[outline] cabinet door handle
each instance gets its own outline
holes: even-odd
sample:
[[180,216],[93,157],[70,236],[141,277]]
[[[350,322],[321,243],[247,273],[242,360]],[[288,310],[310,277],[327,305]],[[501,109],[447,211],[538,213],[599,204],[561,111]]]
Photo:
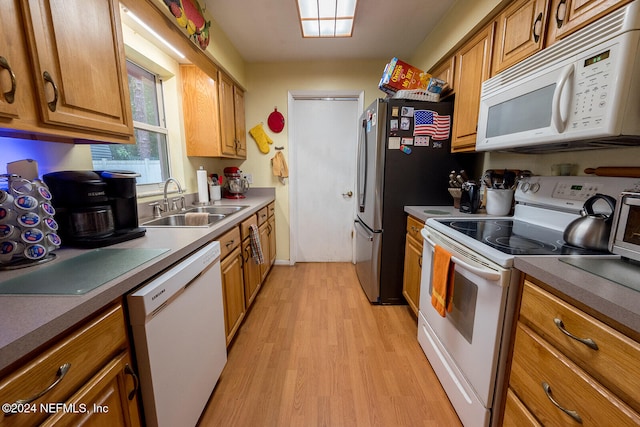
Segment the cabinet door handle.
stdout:
[[418,264],[421,269],[422,267],[422,260],[423,258],[421,254],[418,259]]
[[56,379],[47,387],[43,390],[31,397],[30,398],[17,400],[15,403],[21,405],[28,404],[38,399],[43,396],[58,385],[63,379],[71,367],[71,363],[65,363],[58,368],[56,375]]
[[229,241],[224,245],[228,248],[234,244],[235,240],[234,239]]
[[132,391],[129,393],[128,398],[129,400],[133,400],[137,393],[139,386],[139,381],[138,377],[134,371],[127,362],[124,369],[125,374],[131,375],[133,379],[134,383],[134,387]]
[[13,104],[15,100],[15,94],[17,85],[15,75],[9,64],[8,60],[4,57],[0,55],[0,67],[8,71],[11,79],[11,90],[3,94],[5,99],[8,104]]
[[582,424],[582,419],[576,411],[570,410],[563,407],[552,397],[551,389],[549,384],[545,382],[542,382],[542,386],[547,397],[552,403],[556,407],[568,415],[578,423]]
[[556,11],[556,20],[557,28],[561,28],[563,24],[564,20],[566,16],[566,0],[561,0],[558,5]]
[[533,24],[532,31],[532,32],[535,44],[536,43],[540,40],[540,36],[542,27],[542,19],[543,15],[541,11]]
[[44,71],[43,76],[45,83],[50,83],[54,91],[54,99],[51,101],[47,103],[48,107],[51,112],[55,112],[57,107],[57,103],[59,95],[58,89],[52,77],[49,73],[48,71]]
[[599,350],[598,345],[592,339],[588,338],[581,338],[574,335],[565,329],[563,322],[559,318],[554,318],[554,322],[558,329],[563,333],[569,337],[585,345],[594,350]]

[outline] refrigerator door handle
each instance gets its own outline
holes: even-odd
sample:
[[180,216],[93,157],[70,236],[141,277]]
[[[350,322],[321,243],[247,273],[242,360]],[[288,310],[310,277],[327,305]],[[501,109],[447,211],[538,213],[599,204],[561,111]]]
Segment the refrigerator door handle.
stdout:
[[355,228],[357,233],[364,237],[369,241],[373,241],[374,236],[372,232],[371,234],[367,229],[359,220],[355,220],[356,227]]
[[366,199],[367,175],[368,162],[367,155],[367,145],[368,145],[366,128],[367,124],[367,119],[362,119],[362,136],[359,140],[358,155],[358,180],[359,202],[359,212],[364,212]]

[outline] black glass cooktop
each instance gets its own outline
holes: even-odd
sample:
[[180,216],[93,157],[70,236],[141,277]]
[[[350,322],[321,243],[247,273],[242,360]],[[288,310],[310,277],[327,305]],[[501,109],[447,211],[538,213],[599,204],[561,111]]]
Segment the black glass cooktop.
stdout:
[[490,246],[504,253],[515,255],[601,255],[603,252],[589,250],[568,245],[563,239],[563,232],[531,224],[523,221],[507,219],[456,219],[452,220],[437,220],[443,224],[467,236]]

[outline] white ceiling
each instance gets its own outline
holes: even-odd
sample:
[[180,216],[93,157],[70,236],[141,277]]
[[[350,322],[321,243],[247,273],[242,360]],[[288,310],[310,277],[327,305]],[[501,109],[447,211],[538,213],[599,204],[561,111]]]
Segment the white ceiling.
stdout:
[[389,59],[395,56],[408,59],[456,0],[358,0],[353,37],[349,38],[323,39],[303,39],[298,21],[296,0],[201,0],[201,4],[218,24],[233,43],[246,62],[268,62],[345,59]]

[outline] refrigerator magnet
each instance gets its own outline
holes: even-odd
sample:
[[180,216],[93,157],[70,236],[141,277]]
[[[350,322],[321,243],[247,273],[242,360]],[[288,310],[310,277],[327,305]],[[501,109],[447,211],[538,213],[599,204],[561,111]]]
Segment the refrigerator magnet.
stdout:
[[403,137],[401,143],[401,145],[414,145],[414,141],[413,138],[409,137]]
[[438,149],[443,148],[443,142],[439,141],[434,141],[433,144],[433,148],[434,148]]
[[393,131],[397,131],[399,128],[399,124],[397,119],[391,119],[390,122],[390,130]]
[[411,154],[412,151],[410,147],[403,145],[401,145],[400,148],[401,151],[406,154]]
[[397,106],[393,106],[391,112],[391,116],[394,117],[398,117],[399,115],[399,107]]
[[430,138],[427,136],[416,136],[414,139],[414,146],[429,146],[430,144]]
[[404,106],[403,108],[402,106],[401,113],[402,117],[411,117],[411,119],[414,115],[414,109],[415,108],[411,107]]
[[400,126],[401,130],[405,130],[406,131],[410,130],[411,126],[411,119],[407,117],[402,117],[401,119]]
[[399,149],[401,145],[401,138],[399,137],[389,137],[388,140],[388,149]]

